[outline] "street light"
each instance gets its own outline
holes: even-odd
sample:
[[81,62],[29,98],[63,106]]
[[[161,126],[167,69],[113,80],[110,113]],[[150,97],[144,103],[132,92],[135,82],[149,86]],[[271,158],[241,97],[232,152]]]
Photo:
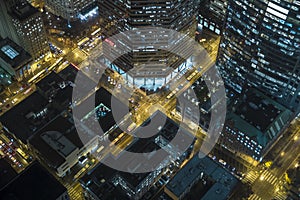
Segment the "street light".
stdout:
[[261,181],[263,181],[265,177],[262,175],[261,175],[259,179]]

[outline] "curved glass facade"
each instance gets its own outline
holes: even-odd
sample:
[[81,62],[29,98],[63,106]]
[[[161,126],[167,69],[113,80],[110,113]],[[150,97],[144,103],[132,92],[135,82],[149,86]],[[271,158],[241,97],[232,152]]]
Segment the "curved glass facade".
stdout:
[[[168,0],[153,1],[143,0],[120,0],[116,1],[102,0],[99,7],[103,20],[103,25],[105,30],[109,30],[105,36],[110,36],[122,32],[148,26],[160,27],[174,30],[188,34],[193,35],[196,27],[195,22],[195,16],[198,10],[198,0],[176,0],[172,1]],[[155,49],[151,44],[151,42],[163,42],[162,46],[174,45],[179,39],[173,38],[172,34],[168,32],[163,32],[158,37],[160,41],[157,41],[151,32],[140,32],[136,34],[124,36],[126,43],[123,47],[132,47],[133,51],[120,57],[110,65],[111,68],[120,72],[124,73],[128,80],[133,80],[132,83],[138,86],[155,89],[164,85],[172,74],[179,72],[186,67],[185,60],[176,55],[161,49]],[[139,71],[139,74],[133,74],[133,72],[127,75],[127,72],[133,69]],[[113,52],[106,52],[106,55],[113,54]],[[174,72],[166,69],[173,68]]]
[[297,108],[300,100],[300,40],[300,1],[284,0],[228,0],[228,6],[227,17],[219,52],[218,65],[222,72],[223,78],[228,85],[240,93],[246,86],[255,87],[275,97],[281,102],[291,108]]

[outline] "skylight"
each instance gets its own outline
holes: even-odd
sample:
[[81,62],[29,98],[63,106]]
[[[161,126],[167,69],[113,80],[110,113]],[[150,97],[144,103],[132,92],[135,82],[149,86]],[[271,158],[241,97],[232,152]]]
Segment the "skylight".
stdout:
[[19,53],[9,45],[6,45],[2,47],[1,50],[1,51],[7,55],[10,59],[14,59],[15,57],[19,55]]

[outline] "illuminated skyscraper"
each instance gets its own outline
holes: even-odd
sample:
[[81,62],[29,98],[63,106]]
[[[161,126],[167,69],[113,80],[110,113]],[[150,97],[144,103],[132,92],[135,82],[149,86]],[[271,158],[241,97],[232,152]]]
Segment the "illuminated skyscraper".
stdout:
[[[198,10],[198,0],[184,0],[180,1],[162,0],[158,1],[138,0],[115,1],[105,0],[100,0],[100,14],[104,20],[104,28],[110,27],[110,31],[105,34],[108,36],[125,31],[126,31],[149,26],[154,27],[159,27],[171,29],[191,35],[195,33],[196,24],[194,25],[195,19],[195,15]],[[183,70],[187,67],[183,59],[178,56],[164,50],[155,49],[150,43],[153,42],[153,34],[144,32],[145,33],[140,33],[141,37],[146,39],[143,41],[149,41],[148,44],[143,43],[141,47],[141,41],[132,36],[128,36],[128,40],[131,46],[139,47],[132,52],[121,57],[112,63],[110,63],[110,67],[121,74],[125,74],[126,79],[133,84],[139,87],[144,87],[148,89],[155,89],[164,85],[179,72]],[[165,33],[167,44],[166,45],[177,42],[169,33]],[[138,73],[131,71],[131,69],[138,70]],[[111,43],[112,41],[106,41]]]
[[169,28],[180,31],[188,29],[192,22],[192,19],[197,10],[198,6],[197,0],[189,1],[185,0],[181,1],[171,0],[149,1],[143,0],[128,0],[124,1],[120,0],[116,1],[100,0],[101,4],[104,8],[100,8],[102,12],[101,13],[104,19],[105,19],[109,22],[117,22],[118,26],[117,27],[119,31],[129,30],[133,28],[141,27],[146,26],[154,26],[166,28]]
[[228,0],[228,10],[225,28],[220,46],[218,64],[224,79],[228,86],[241,93],[246,86],[255,87],[274,97],[280,102],[291,108],[295,108],[299,107],[300,95],[300,17],[300,1],[280,0]]
[[203,29],[208,29],[213,32],[219,35],[220,35],[223,28],[226,17],[227,5],[228,0],[205,0],[201,1],[198,18],[198,31],[200,31]]
[[31,55],[33,59],[37,60],[41,59],[47,55],[50,51],[42,19],[41,14],[36,8],[32,7],[29,3],[25,2],[26,3],[19,3],[14,6],[11,10],[10,15],[12,18],[12,22],[16,32],[20,41],[20,45]]
[[45,0],[45,6],[49,11],[58,16],[60,16],[65,19],[67,20],[74,21],[80,18],[81,12],[83,10],[96,1],[94,0]]
[[12,19],[9,13],[11,11],[11,7],[15,5],[16,4],[18,0],[13,0],[9,1],[0,1],[0,36],[3,38],[9,37],[12,40],[17,44],[21,46],[20,41],[14,27],[12,23]]

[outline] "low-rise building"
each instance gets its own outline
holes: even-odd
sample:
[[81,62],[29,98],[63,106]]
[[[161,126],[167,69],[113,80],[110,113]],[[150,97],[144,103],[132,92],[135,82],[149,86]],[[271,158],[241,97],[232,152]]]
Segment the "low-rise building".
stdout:
[[11,199],[18,200],[26,199],[35,200],[68,200],[70,199],[66,188],[47,171],[42,165],[37,162],[35,162],[20,174],[5,187],[0,190],[0,195],[2,200],[13,200]]
[[71,105],[72,99],[72,95],[73,89],[72,85],[74,85],[69,81],[65,80],[57,74],[53,72],[51,73],[36,84],[37,88],[41,95],[48,99],[49,103],[53,103],[53,106],[57,109],[61,111],[63,111],[67,109]]
[[[85,195],[87,199],[93,199],[97,200],[104,199],[118,199],[122,197],[122,199],[140,199],[145,192],[149,189],[161,172],[161,170],[151,172],[141,173],[134,173],[136,168],[142,167],[143,163],[134,166],[130,163],[135,163],[134,158],[132,158],[133,160],[128,159],[128,162],[122,164],[125,168],[127,167],[133,173],[129,173],[116,170],[109,167],[104,164],[100,164],[97,166],[89,173],[80,180],[81,184],[85,190]],[[126,150],[133,150],[141,152],[149,151],[153,151],[159,147],[152,141],[140,141],[136,143],[130,148]]]
[[[81,184],[85,191],[85,195],[87,199],[135,199],[133,200],[141,199],[146,192],[158,181],[167,168],[169,164],[174,163],[179,166],[190,154],[190,148],[187,148],[185,152],[181,155],[178,154],[180,146],[180,144],[174,145],[171,142],[177,134],[183,135],[183,138],[193,140],[193,136],[181,129],[178,134],[178,125],[170,119],[167,118],[165,125],[159,128],[158,132],[156,135],[146,138],[134,139],[131,144],[118,154],[118,159],[122,160],[122,167],[126,168],[126,172],[110,168],[104,164],[100,164],[80,180]],[[123,157],[125,150],[131,152],[142,154],[143,156],[138,158],[134,156],[129,158]],[[155,163],[157,164],[155,169],[151,171],[143,173],[136,173],[139,171],[144,171],[141,169],[148,169],[150,165],[149,163]],[[156,112],[151,118],[152,121],[160,120],[164,115],[160,112]],[[144,135],[148,133],[144,129],[138,128],[131,134],[138,135],[142,134]],[[190,146],[193,147],[193,141]],[[184,144],[183,140],[179,140]],[[158,152],[158,150],[162,150],[162,152]],[[108,157],[104,159],[109,159]]]
[[0,39],[0,67],[4,69],[6,71],[11,75],[15,77],[15,79],[19,80],[19,81],[26,77],[32,73],[31,69],[31,65],[32,59],[29,53],[24,50],[24,49],[8,38],[4,38],[6,39]]
[[35,92],[18,104],[13,107],[13,108],[4,114],[0,117],[0,121],[3,125],[6,130],[17,138],[21,143],[26,144],[28,139],[49,122],[55,117],[59,114],[59,111],[54,108],[51,104],[49,104],[48,100],[41,95],[37,92]]
[[252,158],[256,161],[261,161],[265,153],[288,123],[292,115],[291,111],[255,89],[249,89],[246,93],[235,99],[229,106],[229,111],[226,118],[225,128],[221,135],[219,143],[226,148],[238,154],[243,154]]
[[74,166],[79,162],[79,158],[89,153],[98,146],[98,142],[96,137],[86,144],[83,144],[75,128],[71,118],[67,116],[62,116],[60,115],[54,119],[37,132],[36,134],[29,139],[29,143],[31,148],[35,153],[36,157],[53,169],[59,177],[65,176],[70,170]]
[[229,172],[224,169],[218,164],[208,157],[205,157],[201,159],[196,155],[174,176],[166,186],[164,190],[165,193],[174,200],[184,199],[190,197],[187,199],[198,199],[209,200],[213,199],[224,200],[228,198],[238,183],[238,180]]
[[0,183],[0,191],[10,183],[17,175],[17,173],[11,166],[4,158],[0,158],[0,167],[1,165],[0,172],[0,178],[1,176]]

